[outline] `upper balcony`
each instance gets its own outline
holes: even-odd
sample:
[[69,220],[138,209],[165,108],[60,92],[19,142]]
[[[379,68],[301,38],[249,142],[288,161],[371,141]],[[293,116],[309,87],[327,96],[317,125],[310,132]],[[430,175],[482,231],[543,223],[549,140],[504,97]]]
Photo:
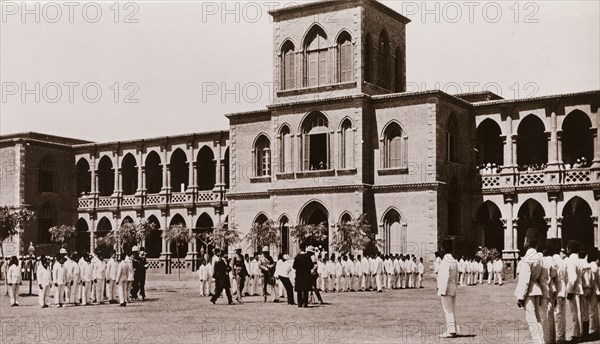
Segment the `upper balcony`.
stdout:
[[553,188],[590,187],[595,184],[600,185],[600,171],[589,167],[575,167],[562,165],[558,168],[548,168],[533,170],[532,169],[526,170],[507,171],[483,169],[477,174],[476,185],[485,193],[489,193],[500,192],[504,189],[518,189]]
[[118,194],[110,196],[102,196],[90,194],[80,196],[78,199],[78,210],[101,209],[130,208],[137,209],[142,208],[174,206],[199,206],[216,207],[225,206],[227,203],[223,196],[228,190],[216,190],[200,191],[172,192],[164,192],[152,194],[146,194],[124,195]]

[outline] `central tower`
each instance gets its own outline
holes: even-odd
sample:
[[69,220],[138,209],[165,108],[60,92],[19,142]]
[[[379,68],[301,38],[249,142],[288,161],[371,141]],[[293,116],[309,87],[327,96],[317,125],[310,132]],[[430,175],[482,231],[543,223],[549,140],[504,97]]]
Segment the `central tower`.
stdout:
[[336,97],[362,93],[370,95],[404,92],[406,88],[406,51],[405,29],[410,20],[375,0],[328,0],[275,10],[270,12],[274,19],[274,42],[273,46],[274,64],[275,103]]

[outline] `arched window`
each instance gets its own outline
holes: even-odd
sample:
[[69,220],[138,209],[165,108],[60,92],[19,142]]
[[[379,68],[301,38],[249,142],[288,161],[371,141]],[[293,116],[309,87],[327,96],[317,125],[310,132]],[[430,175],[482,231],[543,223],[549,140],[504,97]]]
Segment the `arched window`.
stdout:
[[54,192],[58,189],[55,184],[58,176],[56,172],[54,160],[50,156],[46,156],[40,161],[39,170],[39,192]]
[[345,119],[342,123],[340,130],[340,169],[347,169],[354,168],[354,151],[355,147],[354,136],[354,131],[352,127],[352,123],[349,119]]
[[203,191],[211,190],[215,187],[216,173],[216,167],[215,158],[212,150],[207,146],[203,146],[198,153],[197,160],[197,180],[198,190]]
[[86,252],[90,250],[90,236],[89,227],[87,222],[84,218],[79,218],[75,225],[76,230],[75,243],[75,250],[79,252]]
[[373,57],[373,46],[371,36],[370,34],[367,34],[364,45],[364,62],[363,60],[364,68],[364,78],[366,82],[373,83],[373,75],[372,71]]
[[189,169],[186,154],[180,149],[176,149],[171,156],[170,165],[170,172],[171,188],[172,192],[185,192],[188,186],[189,179]]
[[280,66],[281,70],[281,90],[287,90],[296,88],[295,71],[295,49],[294,45],[291,41],[287,41],[282,47],[281,56],[281,62]]
[[56,209],[54,205],[49,202],[43,204],[39,211],[38,226],[38,244],[42,244],[51,243],[51,236],[48,230],[53,227],[58,225],[58,214]]
[[451,115],[447,123],[446,130],[447,157],[447,161],[452,162],[459,162],[459,146],[460,148],[459,139],[459,134],[458,125],[455,116]]
[[462,235],[462,206],[460,186],[456,179],[452,179],[448,186],[447,203],[447,222],[448,229],[447,234],[449,235],[458,236]]
[[[95,239],[107,237],[105,236],[112,231],[112,225],[110,220],[106,217],[102,217],[98,223],[95,235]],[[130,217],[128,221],[124,220],[123,223],[133,223],[133,222]]]
[[317,111],[310,114],[304,121],[302,127],[302,145],[303,170],[325,170],[329,169],[329,138],[328,119],[320,112]]
[[405,138],[402,129],[399,124],[392,122],[387,127],[384,132],[383,151],[383,168],[401,168],[406,167],[407,163],[406,158]]
[[162,251],[162,237],[161,239],[162,232],[160,228],[160,222],[153,214],[147,218],[147,222],[155,225],[155,230],[150,232],[146,237],[144,243],[148,259],[149,258],[159,258]]
[[100,160],[98,167],[98,190],[100,196],[111,196],[114,191],[114,187],[115,173],[111,159],[107,156],[103,156]]
[[405,86],[403,80],[404,69],[405,65],[404,61],[404,57],[401,50],[399,46],[395,52],[395,72],[394,76],[395,92],[405,92]]
[[592,162],[594,154],[594,140],[591,128],[592,124],[589,118],[584,112],[576,110],[568,114],[564,121],[562,126],[563,130],[562,141],[562,154],[563,162],[570,165],[577,165],[580,167],[588,167]]
[[337,44],[338,54],[338,82],[350,82],[354,80],[354,63],[353,46],[351,37],[348,32],[343,32],[338,38]]
[[[188,250],[188,244],[184,242],[180,242],[178,246],[174,240],[170,242],[170,250],[172,258],[185,258],[187,254]],[[183,217],[179,214],[175,214],[172,218],[169,224],[172,226],[180,225],[184,227],[187,227],[186,223]]]
[[327,66],[327,37],[324,31],[318,26],[314,26],[307,37],[305,44],[305,85],[308,87],[313,87],[327,84],[328,80],[327,75],[328,71]]
[[160,192],[162,187],[162,173],[161,160],[158,154],[154,150],[147,155],[145,164],[146,176],[146,188],[148,194],[156,194]]
[[292,141],[291,136],[290,129],[286,124],[280,129],[279,136],[279,172],[283,173],[287,172],[291,172],[293,170],[292,153]]
[[135,157],[131,154],[127,154],[122,161],[122,190],[124,195],[134,195],[138,188],[138,169],[136,165],[136,161]]
[[383,223],[385,232],[384,236],[387,238],[386,243],[386,249],[387,253],[392,254],[402,254],[406,253],[407,245],[407,235],[405,226],[403,226],[402,221],[401,215],[395,209],[391,209],[385,214]]
[[262,135],[256,140],[253,152],[255,168],[254,169],[256,177],[271,176],[271,161],[270,140],[264,135]]
[[77,162],[76,169],[76,191],[78,196],[85,194],[91,193],[91,173],[89,164],[87,160],[82,158]]
[[388,37],[384,30],[379,35],[378,60],[378,64],[377,77],[376,84],[381,87],[389,90],[389,63],[390,45]]

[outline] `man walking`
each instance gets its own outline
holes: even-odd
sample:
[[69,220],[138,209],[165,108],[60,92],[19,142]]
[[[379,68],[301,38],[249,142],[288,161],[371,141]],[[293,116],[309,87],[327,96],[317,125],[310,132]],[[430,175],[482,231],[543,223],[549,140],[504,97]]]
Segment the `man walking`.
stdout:
[[582,323],[581,300],[581,295],[583,295],[582,276],[582,272],[581,261],[578,256],[579,248],[579,243],[572,240],[568,242],[566,254],[567,253],[568,257],[566,260],[567,274],[567,283],[566,287],[567,293],[567,299],[570,307],[573,324],[573,333],[570,340],[575,341],[582,337]]
[[302,243],[300,245],[300,253],[296,256],[293,264],[293,268],[296,272],[295,287],[297,293],[298,307],[308,308],[308,297],[312,287],[312,275],[313,263],[310,256],[305,252],[306,248],[306,244]]
[[229,303],[229,305],[233,304],[232,295],[231,296],[230,285],[229,273],[231,270],[231,268],[223,258],[223,253],[221,249],[217,248],[214,251],[215,257],[217,257],[214,263],[214,272],[213,277],[215,280],[215,292],[210,301],[212,304],[216,304],[216,300],[220,297],[224,289]]
[[242,254],[242,248],[236,248],[234,256],[232,260],[232,264],[234,276],[236,283],[237,288],[236,301],[242,303],[243,290],[245,285],[246,277],[248,276],[248,272],[246,268],[244,257]]
[[437,292],[441,299],[443,309],[446,321],[446,330],[439,337],[446,338],[452,338],[457,336],[457,328],[455,314],[456,297],[457,283],[459,278],[458,263],[452,255],[452,241],[448,240],[444,241],[443,250],[445,254],[439,265],[437,279]]

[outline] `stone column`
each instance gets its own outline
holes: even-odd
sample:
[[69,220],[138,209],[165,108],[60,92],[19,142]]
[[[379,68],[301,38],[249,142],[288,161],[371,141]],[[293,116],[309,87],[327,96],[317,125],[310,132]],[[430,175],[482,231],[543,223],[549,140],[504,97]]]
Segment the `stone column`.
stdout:
[[595,111],[596,123],[596,129],[594,135],[593,133],[594,143],[594,156],[593,163],[592,167],[595,169],[600,169],[600,108],[599,109],[596,104],[596,107]]
[[509,113],[506,119],[506,134],[503,138],[504,148],[504,167],[510,168],[514,167],[513,154],[513,137],[512,130],[513,132],[512,125],[513,127],[512,121],[512,117]]
[[556,131],[557,141],[557,160],[559,165],[562,165],[563,163],[562,141],[562,130],[558,130]]
[[514,167],[518,167],[518,162],[517,147],[518,135],[516,134],[514,134],[510,137],[512,137],[512,166]]
[[557,211],[558,195],[553,194],[549,196],[549,197],[551,205],[551,213],[549,218],[550,226],[548,234],[548,238],[559,238],[558,228],[557,215]]
[[96,214],[90,214],[91,225],[90,232],[90,248],[89,252],[94,254],[95,242],[96,220]]
[[557,237],[562,239],[562,217],[557,217],[557,231],[558,235]]
[[599,233],[598,222],[598,216],[592,216],[593,225],[594,231],[594,247],[599,247],[600,243]]
[[550,129],[547,133],[549,142],[548,147],[548,165],[558,165],[558,151],[557,128],[557,116],[555,111],[552,111],[550,117]]
[[96,167],[96,160],[94,155],[92,158],[92,163],[90,167],[91,177],[91,195],[95,195],[98,194],[97,172]]

